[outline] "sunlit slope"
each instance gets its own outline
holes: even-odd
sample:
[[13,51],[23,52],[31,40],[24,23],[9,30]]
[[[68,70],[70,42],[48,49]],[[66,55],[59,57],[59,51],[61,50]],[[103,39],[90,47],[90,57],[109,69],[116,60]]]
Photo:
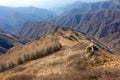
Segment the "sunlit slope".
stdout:
[[[69,31],[62,31],[58,33],[54,33],[50,35],[45,36],[39,39],[39,38],[31,42],[24,46],[19,46],[21,47],[14,48],[9,51],[7,56],[3,56],[0,61],[1,61],[5,58],[10,60],[8,61],[7,60],[3,63],[11,61],[13,60],[13,63],[17,61],[19,57],[25,55],[26,53],[28,57],[29,55],[29,60],[25,60],[21,65],[17,64],[16,67],[10,68],[12,69],[4,70],[4,71],[0,73],[0,76],[1,80],[92,80],[96,79],[107,80],[111,79],[112,80],[119,80],[120,78],[120,63],[119,56],[113,55],[102,48],[98,45],[96,45],[93,43],[88,39],[82,35],[75,32],[71,30],[67,30]],[[36,52],[34,51],[38,51],[39,53],[39,55],[43,55],[44,54],[45,55],[41,57],[41,56],[33,58],[30,57],[32,56],[36,56]],[[15,56],[11,58],[10,58],[12,54],[12,56]],[[9,58],[7,57],[9,54]],[[50,54],[52,55],[47,55]]]

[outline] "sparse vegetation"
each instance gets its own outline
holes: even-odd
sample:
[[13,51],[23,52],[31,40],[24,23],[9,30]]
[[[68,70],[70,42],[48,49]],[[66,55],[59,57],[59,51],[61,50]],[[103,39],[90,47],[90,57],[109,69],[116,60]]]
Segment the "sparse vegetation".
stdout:
[[[0,79],[3,80],[95,80],[99,79],[103,80],[106,79],[119,80],[120,76],[119,73],[120,73],[119,69],[120,67],[119,63],[120,63],[119,57],[112,54],[110,54],[100,47],[96,46],[95,44],[91,45],[88,44],[92,43],[87,39],[84,39],[81,35],[80,39],[79,36],[77,39],[79,42],[68,39],[63,37],[62,35],[56,37],[51,35],[45,36],[40,39],[35,40],[23,46],[16,47],[10,50],[6,55],[7,56],[1,56],[0,59],[0,70],[4,72],[1,72],[0,75]],[[90,53],[91,51],[92,55],[87,58],[86,59],[86,54]],[[68,37],[72,35],[67,34]],[[95,55],[96,57],[97,58],[93,59]],[[52,53],[55,53],[51,55],[48,55]],[[13,69],[8,69],[11,68]]]
[[[55,37],[50,38],[48,37],[50,36],[46,37],[47,38],[49,39],[44,39],[40,41],[35,41],[32,43],[30,43],[22,48],[21,50],[16,50],[11,53],[12,50],[10,51],[5,55],[1,56],[0,61],[0,70],[1,72],[10,68],[14,67],[23,63],[27,61],[28,61],[36,59],[43,57],[52,53],[60,50],[61,46],[61,45]],[[37,48],[36,46],[37,44]]]

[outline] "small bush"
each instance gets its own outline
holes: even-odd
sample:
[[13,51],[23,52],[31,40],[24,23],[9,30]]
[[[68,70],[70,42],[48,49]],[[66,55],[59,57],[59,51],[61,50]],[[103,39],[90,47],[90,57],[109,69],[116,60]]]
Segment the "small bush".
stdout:
[[89,57],[95,55],[96,51],[98,51],[99,50],[96,45],[92,44],[90,44],[86,49],[87,55],[85,56]]
[[21,64],[25,62],[25,58],[23,57],[19,57],[18,60],[18,64]]
[[9,64],[9,68],[15,67],[17,65],[12,61],[11,61],[7,64]]

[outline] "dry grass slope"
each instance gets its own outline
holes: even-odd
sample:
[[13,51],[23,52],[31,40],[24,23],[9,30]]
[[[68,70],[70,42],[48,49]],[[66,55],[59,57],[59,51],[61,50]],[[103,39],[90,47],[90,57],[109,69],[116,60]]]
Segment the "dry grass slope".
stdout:
[[[74,46],[68,49],[63,50],[52,55],[45,57],[41,59],[36,59],[38,60],[32,61],[30,62],[19,66],[8,71],[2,73],[0,77],[4,80],[119,80],[120,78],[120,71],[119,66],[120,68],[119,61],[120,63],[119,57],[115,56],[111,54],[106,53],[104,50],[99,50],[94,53],[97,55],[94,55],[87,57],[86,56],[88,53],[82,49],[81,51],[81,48],[82,42],[81,44]],[[96,58],[93,57],[97,56],[96,57]]]
[[[82,36],[71,31],[67,31],[69,32],[64,32],[60,34],[58,33],[53,34],[55,35],[50,35],[40,38],[42,39],[34,40],[33,42],[29,43],[25,46],[22,46],[20,49],[19,47],[14,49],[14,48],[9,51],[8,53],[9,57],[8,58],[11,57],[10,59],[11,60],[15,61],[17,59],[18,60],[19,58],[21,56],[25,54],[28,55],[23,59],[22,60],[21,57],[19,62],[22,63],[24,59],[30,60],[32,59],[31,56],[33,57],[34,56],[38,53],[37,52],[43,55],[44,54],[53,53],[55,53],[48,56],[46,56],[43,58],[36,59],[23,64],[17,66],[11,69],[4,71],[0,73],[0,79],[3,80],[120,80],[120,56],[118,56],[111,54],[102,48],[98,46],[93,44],[91,46],[91,42],[86,38]],[[21,52],[22,52],[19,56],[19,57],[12,57],[10,55],[17,55]],[[1,60],[5,60],[4,58],[1,58]],[[6,58],[7,58],[7,57],[3,56]],[[55,51],[58,50],[60,51]]]
[[28,45],[23,46],[19,46],[14,48],[10,50],[7,54],[0,57],[0,71],[3,71],[11,68],[26,62],[27,61],[34,60],[45,56],[52,53],[60,50],[61,46],[57,39],[58,38],[52,37],[47,36],[43,39],[38,40],[34,40],[33,42],[26,44]]

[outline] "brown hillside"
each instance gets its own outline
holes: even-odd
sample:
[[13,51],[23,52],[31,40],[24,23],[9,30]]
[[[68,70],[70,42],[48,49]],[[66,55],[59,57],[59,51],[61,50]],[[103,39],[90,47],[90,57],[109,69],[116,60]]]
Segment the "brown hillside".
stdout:
[[77,44],[78,42],[79,37],[78,34],[73,33],[70,29],[69,31],[66,32],[65,30],[65,32],[63,31],[59,33],[54,33],[50,35],[44,36],[42,38],[38,38],[38,39],[32,41],[25,45],[22,45],[14,47],[7,52],[6,55],[2,55],[0,58],[0,71],[3,71],[10,68],[14,67],[27,61],[33,60],[47,55],[51,53],[55,52],[61,49],[61,46],[65,46],[63,48],[71,46]]
[[[4,68],[3,72],[0,73],[0,76],[1,80],[110,80],[108,79],[115,80],[119,80],[120,78],[120,60],[119,56],[116,56],[111,54],[99,46],[94,44],[85,37],[82,35],[72,31],[73,30],[70,30],[66,31],[62,31],[58,33],[55,33],[50,35],[44,36],[41,38],[36,39],[24,46],[16,47],[10,50],[6,55],[1,57],[0,60],[0,65],[4,62],[4,67],[8,67],[6,69]],[[15,66],[17,67],[11,68],[13,67],[12,65],[10,70],[10,62],[17,64]],[[6,60],[7,58],[8,60],[8,61]],[[47,55],[50,54],[52,55]],[[44,58],[39,58],[42,57]],[[92,49],[93,47],[93,51]]]

